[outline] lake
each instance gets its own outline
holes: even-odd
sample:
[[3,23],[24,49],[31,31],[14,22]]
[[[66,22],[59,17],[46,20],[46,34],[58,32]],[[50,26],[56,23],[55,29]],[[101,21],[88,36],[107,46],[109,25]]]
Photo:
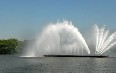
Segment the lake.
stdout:
[[0,55],[0,73],[116,73],[116,58],[90,58],[86,58],[70,57],[42,57],[38,58],[40,57],[34,58],[27,58],[19,57],[15,55]]

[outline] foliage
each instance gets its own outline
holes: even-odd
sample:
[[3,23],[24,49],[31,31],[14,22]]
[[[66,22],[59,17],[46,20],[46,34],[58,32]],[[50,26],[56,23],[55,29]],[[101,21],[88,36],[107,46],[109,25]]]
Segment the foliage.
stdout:
[[0,40],[0,54],[10,54],[15,53],[19,51],[19,48],[22,42],[17,40],[18,39],[11,39],[13,38],[5,40],[3,39],[4,40]]

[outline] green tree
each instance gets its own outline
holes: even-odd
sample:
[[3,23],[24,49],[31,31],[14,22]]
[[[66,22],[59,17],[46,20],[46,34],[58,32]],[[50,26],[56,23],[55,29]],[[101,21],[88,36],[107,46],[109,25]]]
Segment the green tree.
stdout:
[[2,39],[4,40],[0,40],[0,54],[10,54],[18,52],[19,48],[18,48],[20,45],[21,41],[16,40],[18,39],[11,39],[13,38],[6,40]]

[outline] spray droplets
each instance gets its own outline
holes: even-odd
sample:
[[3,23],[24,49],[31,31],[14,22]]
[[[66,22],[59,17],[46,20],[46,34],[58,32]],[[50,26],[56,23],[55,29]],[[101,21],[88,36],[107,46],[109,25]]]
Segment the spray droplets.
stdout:
[[[27,48],[25,53],[24,51],[24,56],[35,57],[40,57],[44,55],[48,55],[50,54],[57,55],[55,54],[59,55],[57,54],[64,55],[77,55],[90,54],[90,49],[89,49],[87,44],[84,38],[80,32],[79,32],[78,28],[73,25],[72,22],[64,21],[62,22],[58,22],[55,24],[50,24],[44,29],[39,37],[37,37],[36,42],[32,45],[28,47]],[[96,35],[96,42],[95,40],[96,44],[95,51],[96,51],[95,54],[102,54],[110,48],[115,45],[116,45],[116,41],[113,42],[113,41],[116,37],[116,32],[115,32],[109,36],[108,37],[109,30],[106,30],[104,25],[102,28],[100,28],[96,25],[95,25]]]

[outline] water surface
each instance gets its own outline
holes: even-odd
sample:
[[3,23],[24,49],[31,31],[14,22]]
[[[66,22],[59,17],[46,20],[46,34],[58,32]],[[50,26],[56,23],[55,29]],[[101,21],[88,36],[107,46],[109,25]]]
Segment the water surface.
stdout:
[[116,58],[85,58],[69,57],[48,57],[32,58],[24,58],[16,56],[10,55],[0,55],[0,73],[115,73],[116,71]]

